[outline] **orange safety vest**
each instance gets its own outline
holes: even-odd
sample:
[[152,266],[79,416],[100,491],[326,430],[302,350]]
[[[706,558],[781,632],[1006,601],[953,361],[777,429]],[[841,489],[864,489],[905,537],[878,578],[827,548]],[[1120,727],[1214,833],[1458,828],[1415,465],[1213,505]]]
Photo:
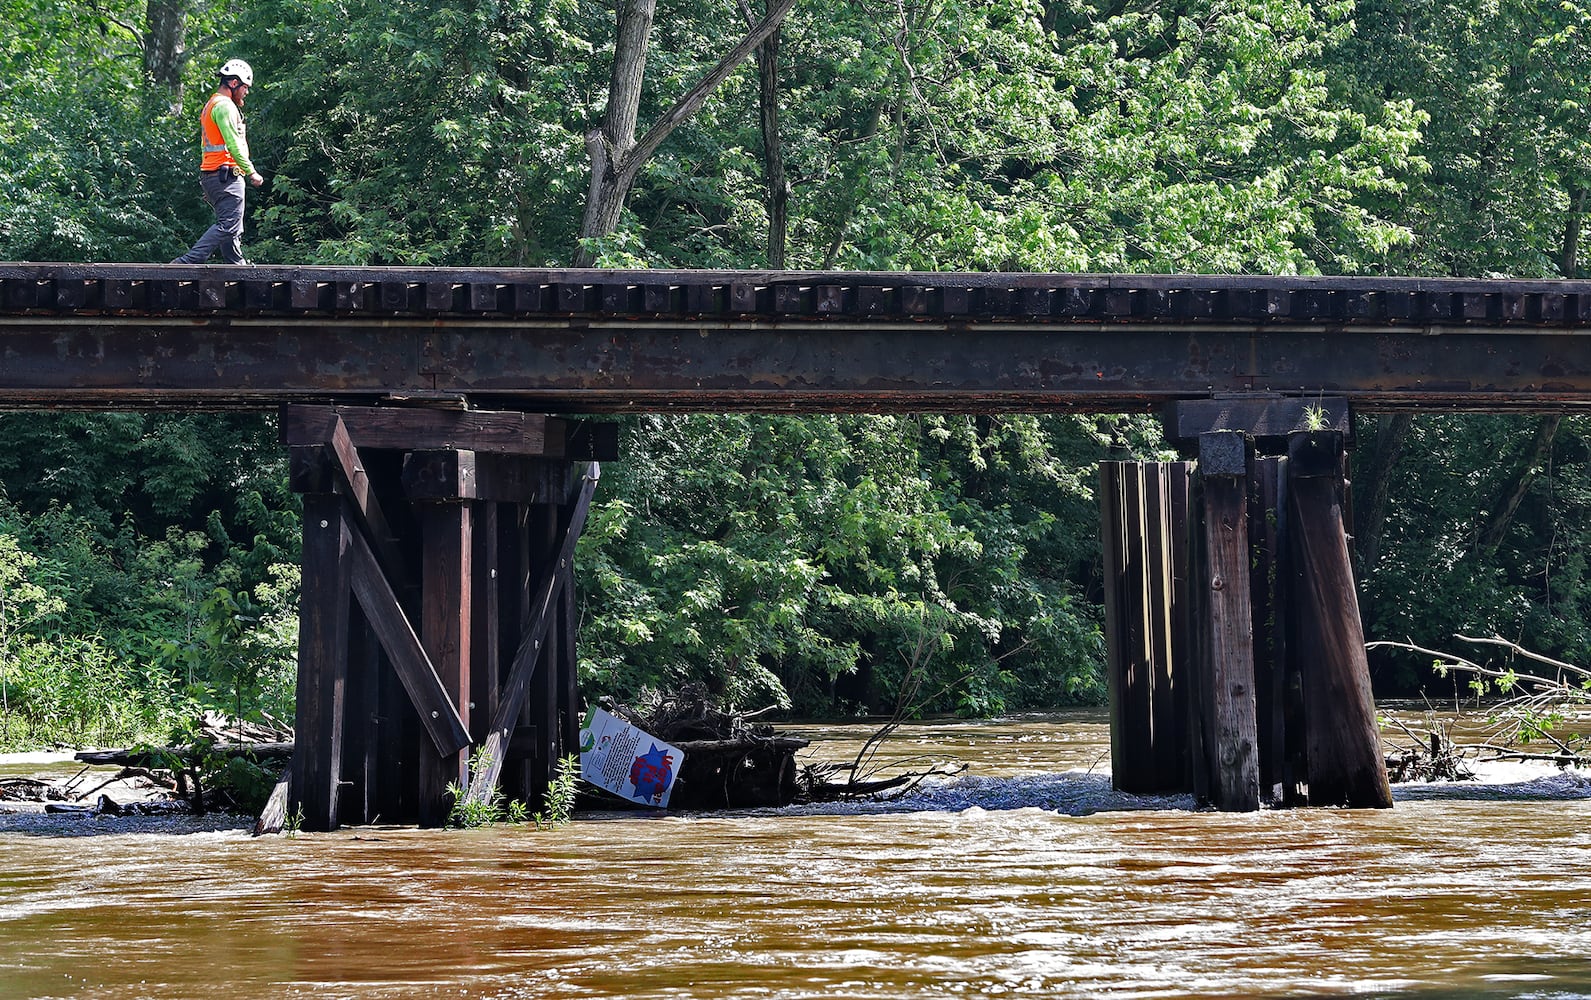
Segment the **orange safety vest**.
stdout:
[[[213,118],[213,110],[217,101],[224,98],[231,100],[225,94],[214,93],[204,105],[201,115],[202,151],[201,170],[210,171],[227,165],[237,170],[239,166],[227,148],[223,137]],[[240,137],[242,133],[241,121],[239,125]]]

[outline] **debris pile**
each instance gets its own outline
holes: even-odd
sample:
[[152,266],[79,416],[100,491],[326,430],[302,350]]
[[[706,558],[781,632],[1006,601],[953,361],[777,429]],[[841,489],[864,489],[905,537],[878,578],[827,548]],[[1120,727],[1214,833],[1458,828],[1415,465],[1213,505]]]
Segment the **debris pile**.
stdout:
[[144,746],[127,749],[78,752],[74,757],[87,765],[121,765],[116,778],[139,777],[160,788],[183,807],[201,815],[210,811],[257,812],[293,750],[293,732],[280,724],[250,722],[207,710],[197,721],[190,744],[175,746]]
[[671,795],[671,809],[716,809],[787,805],[796,800],[801,790],[794,756],[810,741],[778,734],[772,725],[752,721],[767,710],[740,714],[716,707],[703,687],[692,685],[670,695],[657,695],[638,707],[613,704],[608,698],[600,702],[603,708],[649,734],[680,748],[685,758]]
[[7,812],[67,813],[114,816],[135,815],[159,815],[189,811],[187,803],[175,800],[168,786],[144,769],[125,767],[112,773],[94,769],[93,764],[86,764],[70,777],[58,779],[24,776],[0,777],[0,802]]
[[1433,726],[1422,740],[1419,734],[1399,722],[1395,722],[1411,740],[1410,746],[1392,746],[1385,755],[1389,780],[1395,783],[1411,781],[1466,781],[1475,779],[1475,774],[1448,733]]

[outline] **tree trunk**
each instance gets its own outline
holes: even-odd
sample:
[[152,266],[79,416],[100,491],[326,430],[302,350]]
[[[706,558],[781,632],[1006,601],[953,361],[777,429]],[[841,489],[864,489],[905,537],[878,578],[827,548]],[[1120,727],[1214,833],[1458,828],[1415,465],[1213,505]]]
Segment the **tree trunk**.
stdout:
[[586,135],[586,144],[591,166],[591,177],[586,208],[580,233],[581,243],[576,255],[575,267],[592,267],[597,259],[596,250],[584,241],[599,239],[615,231],[636,172],[624,168],[624,161],[614,155],[614,151],[603,130],[594,130]]
[[143,63],[144,74],[151,87],[162,89],[169,95],[173,113],[180,112],[183,94],[182,72],[187,60],[185,40],[187,23],[192,0],[147,0],[145,30],[142,37]]
[[[867,179],[867,174],[863,172],[852,178],[845,204],[835,222],[834,233],[819,269],[831,270],[844,243],[847,229],[861,203],[861,190]],[[874,102],[865,127],[857,137],[862,140],[868,140],[876,136],[882,123],[885,110],[883,99]]]
[[[591,163],[591,176],[586,207],[580,233],[582,239],[602,237],[614,231],[635,172],[625,171],[626,159],[634,146],[650,34],[656,7],[655,0],[625,0],[618,13],[614,59],[611,71],[607,107],[601,127],[586,134],[586,144]],[[577,255],[576,266],[586,267],[594,263],[595,253],[583,244]]]
[[783,0],[672,107],[638,142],[635,136],[649,38],[655,12],[655,0],[626,0],[619,13],[607,108],[602,126],[587,134],[586,143],[591,162],[591,178],[575,267],[590,267],[596,262],[596,253],[590,242],[614,233],[631,188],[642,167],[667,137],[694,113],[723,80],[774,32],[797,0]]
[[1560,414],[1544,415],[1538,423],[1534,440],[1522,455],[1511,474],[1503,483],[1476,538],[1474,550],[1481,558],[1489,560],[1496,554],[1517,511],[1542,465],[1550,454],[1553,441],[1562,419]]
[[[784,269],[788,222],[788,188],[779,128],[778,77],[778,61],[781,33],[776,29],[756,50],[760,87],[759,98],[761,131],[763,139],[765,180],[767,188],[768,234],[767,266],[774,270]],[[743,10],[749,25],[752,20],[749,9],[743,2]]]
[[1578,250],[1585,211],[1586,188],[1571,186],[1568,190],[1569,212],[1567,217],[1560,261],[1560,271],[1563,278],[1575,278],[1578,267]]
[[1379,416],[1368,469],[1365,474],[1362,491],[1356,490],[1363,498],[1357,509],[1353,529],[1358,575],[1361,580],[1369,575],[1377,558],[1384,528],[1387,503],[1391,492],[1392,476],[1412,426],[1412,414],[1399,413]]

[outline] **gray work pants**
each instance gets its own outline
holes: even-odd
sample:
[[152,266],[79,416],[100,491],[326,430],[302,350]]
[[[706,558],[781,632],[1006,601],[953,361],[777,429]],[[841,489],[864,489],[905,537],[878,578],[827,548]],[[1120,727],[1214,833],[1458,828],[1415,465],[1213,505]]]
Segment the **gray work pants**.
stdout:
[[243,176],[228,168],[217,171],[201,172],[201,187],[204,198],[214,209],[217,220],[186,253],[172,262],[184,264],[204,263],[218,251],[224,263],[235,264],[243,262],[241,239],[243,225],[245,194],[245,181]]

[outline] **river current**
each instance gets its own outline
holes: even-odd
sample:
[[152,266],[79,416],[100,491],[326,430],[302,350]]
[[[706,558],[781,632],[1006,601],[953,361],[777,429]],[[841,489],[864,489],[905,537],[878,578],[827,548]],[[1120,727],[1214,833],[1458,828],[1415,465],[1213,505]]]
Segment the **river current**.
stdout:
[[[0,819],[0,997],[166,997],[764,998],[1329,996],[1591,998],[1591,775],[1523,765],[1491,765],[1474,784],[1396,785],[1394,810],[1309,809],[1236,815],[1194,810],[1190,799],[1126,797],[1109,789],[1106,728],[1099,712],[1066,715],[908,727],[881,752],[891,760],[918,754],[967,763],[967,771],[891,802],[693,815],[587,814],[551,833],[513,827],[447,832],[381,827],[258,839],[217,824],[79,819],[44,830]],[[808,731],[816,758],[848,760],[869,729],[837,726]]]

